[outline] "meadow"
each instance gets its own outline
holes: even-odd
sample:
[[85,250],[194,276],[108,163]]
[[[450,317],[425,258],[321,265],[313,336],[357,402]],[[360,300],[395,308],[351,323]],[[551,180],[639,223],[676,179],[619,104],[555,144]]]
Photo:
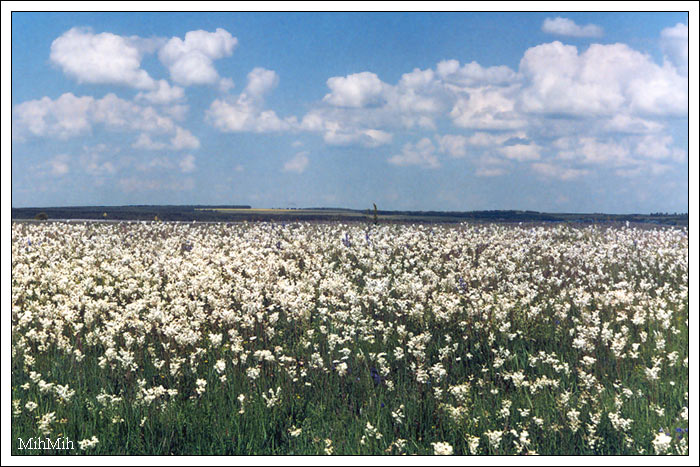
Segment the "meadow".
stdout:
[[[290,223],[210,224],[151,222],[127,223],[77,223],[44,222],[12,224],[12,454],[109,454],[434,455],[688,455],[688,228],[646,228],[587,226],[449,225],[337,223]],[[76,449],[26,450],[16,440],[33,438],[72,439]]]

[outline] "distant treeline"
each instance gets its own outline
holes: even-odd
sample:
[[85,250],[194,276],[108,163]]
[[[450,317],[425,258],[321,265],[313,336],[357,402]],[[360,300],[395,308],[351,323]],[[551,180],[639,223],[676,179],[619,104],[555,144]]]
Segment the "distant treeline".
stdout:
[[224,216],[214,211],[202,210],[203,208],[230,209],[250,209],[250,205],[219,205],[215,206],[189,205],[178,206],[172,205],[130,205],[128,206],[97,206],[73,207],[12,208],[11,213],[12,219],[34,219],[43,214],[49,219],[123,220],[152,220],[175,221],[221,221]]
[[[287,222],[300,221],[359,221],[374,222],[374,210],[358,210],[339,208],[308,208],[277,211],[271,210],[256,210],[247,205],[192,205],[180,206],[158,205],[133,205],[126,206],[54,207],[30,208],[12,208],[11,213],[12,219],[18,220],[45,219],[79,219],[117,221],[125,220],[198,221],[206,222],[271,221]],[[506,223],[523,222],[545,223],[556,222],[595,223],[623,222],[688,226],[688,213],[664,214],[660,213],[644,214],[566,213],[543,213],[535,211],[505,210],[493,210],[458,212],[450,211],[397,211],[377,210],[377,222],[460,222],[464,221],[483,222],[502,222]],[[238,211],[225,211],[232,208]]]

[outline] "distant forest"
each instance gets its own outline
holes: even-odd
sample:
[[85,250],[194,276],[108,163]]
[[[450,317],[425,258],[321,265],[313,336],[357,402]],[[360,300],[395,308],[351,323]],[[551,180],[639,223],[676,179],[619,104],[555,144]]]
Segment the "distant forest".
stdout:
[[[246,205],[188,205],[180,206],[158,205],[133,205],[125,206],[53,207],[27,208],[12,208],[11,213],[12,220],[92,220],[115,221],[189,221],[214,222],[271,221],[287,222],[303,221],[408,222],[438,223],[471,222],[498,222],[505,223],[530,222],[543,223],[560,222],[593,223],[625,222],[664,225],[688,226],[688,213],[615,214],[593,213],[545,213],[534,211],[498,210],[457,212],[437,211],[393,211],[377,210],[375,215],[374,209],[360,210],[337,208],[312,208],[281,210],[266,210],[254,209]],[[225,211],[232,208],[236,211]]]

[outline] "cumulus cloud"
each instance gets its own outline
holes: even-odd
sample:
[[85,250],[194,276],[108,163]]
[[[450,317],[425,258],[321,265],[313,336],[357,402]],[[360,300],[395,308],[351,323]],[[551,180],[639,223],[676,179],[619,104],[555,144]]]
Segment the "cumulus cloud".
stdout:
[[658,66],[650,57],[634,50],[622,43],[608,45],[594,44],[580,55],[575,47],[557,41],[527,49],[520,63],[520,71],[526,83],[519,95],[519,106],[525,112],[582,116],[602,116],[618,114],[639,115],[686,115],[688,107],[687,79],[679,75],[672,65]]
[[509,140],[514,139],[526,139],[526,133],[522,131],[517,132],[495,133],[477,132],[470,136],[467,141],[468,145],[485,147],[492,146],[500,146]]
[[244,91],[238,96],[221,98],[213,101],[206,113],[207,119],[210,123],[221,131],[230,132],[255,132],[259,133],[290,130],[296,126],[296,118],[281,120],[273,110],[263,110],[264,101],[263,96],[275,88],[279,80],[277,75],[274,71],[261,68],[256,68],[248,74],[248,83]]
[[95,151],[84,154],[81,158],[81,167],[89,174],[94,177],[102,177],[116,173],[117,167],[113,162],[108,160],[106,161]]
[[[221,81],[212,61],[232,55],[238,41],[227,31],[218,27],[214,33],[201,30],[191,31],[186,34],[184,40],[177,37],[171,38],[160,50],[158,55],[160,60],[169,70],[171,78],[175,83],[185,86],[201,84],[215,84]],[[232,82],[227,81],[223,84],[228,87]]]
[[102,98],[93,100],[91,108],[91,118],[94,123],[100,123],[113,130],[136,130],[148,132],[164,133],[173,132],[177,127],[171,119],[158,113],[152,106],[141,106],[132,102],[119,98],[115,94],[109,93]]
[[70,172],[70,157],[66,154],[59,154],[41,163],[31,166],[31,170],[39,177],[45,177],[49,176],[56,177],[62,177]]
[[88,96],[78,97],[70,93],[65,93],[55,100],[46,97],[36,100],[27,101],[14,106],[12,114],[13,138],[21,140],[28,136],[55,136],[62,139],[69,138],[88,131],[91,127],[90,113],[94,105],[94,99]]
[[558,150],[557,158],[561,160],[575,161],[586,164],[617,166],[626,164],[630,162],[629,156],[630,152],[628,145],[625,142],[611,138],[603,139],[591,136],[582,136],[580,137],[566,137],[556,140],[553,145]]
[[500,89],[479,88],[470,92],[468,98],[458,97],[450,113],[453,123],[457,126],[465,128],[482,129],[495,129],[499,130],[523,128],[526,124],[524,118],[515,110],[515,101],[513,97],[513,91],[507,92]]
[[376,106],[381,104],[386,85],[380,80],[376,74],[369,72],[363,72],[341,77],[332,77],[327,80],[327,85],[332,92],[325,96],[323,100],[331,105],[343,107],[359,107]]
[[308,165],[309,164],[309,160],[307,156],[308,152],[304,151],[298,153],[284,164],[283,171],[288,172],[303,173]]
[[164,141],[153,141],[148,133],[141,133],[137,139],[132,145],[132,148],[152,150],[160,150],[168,148],[173,150],[194,149],[199,148],[200,144],[199,140],[187,130],[181,127],[177,127],[174,134],[167,145]]
[[460,67],[459,61],[454,60],[444,60],[438,63],[436,68],[438,76],[447,83],[457,84],[461,86],[467,86],[471,87],[481,85],[505,85],[516,81],[518,77],[515,71],[506,66],[483,67],[478,63],[473,61]]
[[141,92],[136,96],[136,100],[145,101],[155,104],[169,104],[184,99],[184,89],[177,86],[172,86],[165,80],[159,80],[156,84],[154,90],[149,92]]
[[624,114],[617,114],[604,122],[604,129],[608,131],[623,133],[641,134],[658,132],[664,128],[664,125],[655,121]]
[[176,130],[174,135],[171,140],[171,147],[176,150],[185,149],[195,149],[199,148],[200,144],[199,140],[187,130],[179,127]]
[[682,75],[687,76],[688,72],[688,25],[679,23],[672,27],[666,28],[661,31],[661,46],[664,53],[672,62]]
[[213,125],[222,131],[229,132],[253,132],[260,133],[286,130],[291,128],[290,123],[279,118],[273,110],[261,110],[250,102],[244,99],[239,99],[234,101],[223,99],[216,99],[211,105],[207,112],[207,118]]
[[519,161],[531,161],[540,159],[540,155],[541,147],[533,143],[528,144],[516,144],[502,147],[498,149],[506,158]]
[[546,18],[542,25],[542,31],[547,33],[575,37],[601,37],[603,34],[603,29],[599,26],[592,24],[581,26],[577,25],[573,20],[561,17],[557,17],[555,18]]
[[402,152],[389,158],[388,162],[394,165],[405,166],[415,165],[427,169],[434,169],[440,167],[440,163],[435,153],[436,148],[428,138],[423,138],[415,144],[409,142],[402,147]]
[[148,90],[154,89],[155,83],[146,71],[140,68],[141,59],[145,51],[143,40],[136,38],[128,38],[109,33],[94,34],[90,29],[80,28],[72,28],[53,41],[51,48],[50,58],[52,62],[60,67],[64,73],[76,79],[79,83],[123,85]]
[[637,141],[634,147],[634,154],[642,158],[659,160],[666,159],[670,159],[677,162],[683,161],[686,157],[686,153],[684,149],[673,145],[673,138],[669,135],[658,134],[660,135],[646,135]]
[[462,135],[451,135],[446,135],[436,137],[441,152],[445,153],[454,158],[462,158],[467,156],[467,149],[468,139]]
[[157,141],[153,141],[149,135],[145,133],[141,133],[137,139],[132,145],[133,148],[139,149],[158,150],[166,148],[167,146],[165,143]]
[[362,128],[362,123],[356,120],[354,115],[350,115],[343,113],[339,115],[333,112],[327,112],[317,109],[306,114],[298,126],[300,130],[322,133],[324,141],[328,144],[335,145],[343,145],[358,144],[368,147],[375,147],[390,143],[393,138],[392,134],[381,130],[370,128]]
[[66,93],[55,100],[45,97],[41,99],[24,102],[13,107],[13,138],[21,141],[29,137],[55,137],[65,139],[88,133],[98,124],[110,131],[139,131],[139,136],[131,147],[147,149],[161,149],[166,147],[165,143],[154,141],[150,135],[172,135],[169,146],[173,149],[195,149],[200,146],[198,139],[187,130],[177,125],[170,117],[163,115],[151,106],[144,106],[122,99],[111,93],[99,99],[88,96],[78,97],[70,93]]
[[244,92],[249,96],[253,98],[260,98],[271,91],[276,88],[279,82],[279,78],[276,72],[272,70],[268,70],[260,67],[256,67],[248,74],[247,78],[248,82]]

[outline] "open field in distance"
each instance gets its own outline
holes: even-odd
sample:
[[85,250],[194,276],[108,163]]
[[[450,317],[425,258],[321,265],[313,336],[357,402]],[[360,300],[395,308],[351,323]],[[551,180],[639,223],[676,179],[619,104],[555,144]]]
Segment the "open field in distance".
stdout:
[[[117,220],[153,220],[189,222],[194,221],[215,222],[272,221],[281,222],[306,221],[375,222],[375,214],[373,209],[359,210],[335,208],[275,209],[252,208],[248,206],[175,206],[142,205],[136,206],[39,207],[35,208],[12,208],[12,220],[29,220],[44,212],[48,219]],[[502,223],[534,222],[551,223],[596,223],[619,224],[627,222],[638,224],[688,226],[688,213],[661,214],[545,213],[530,211],[503,210],[454,212],[434,211],[392,211],[378,210],[376,221],[383,222],[458,223],[462,222],[481,223],[497,222]]]

